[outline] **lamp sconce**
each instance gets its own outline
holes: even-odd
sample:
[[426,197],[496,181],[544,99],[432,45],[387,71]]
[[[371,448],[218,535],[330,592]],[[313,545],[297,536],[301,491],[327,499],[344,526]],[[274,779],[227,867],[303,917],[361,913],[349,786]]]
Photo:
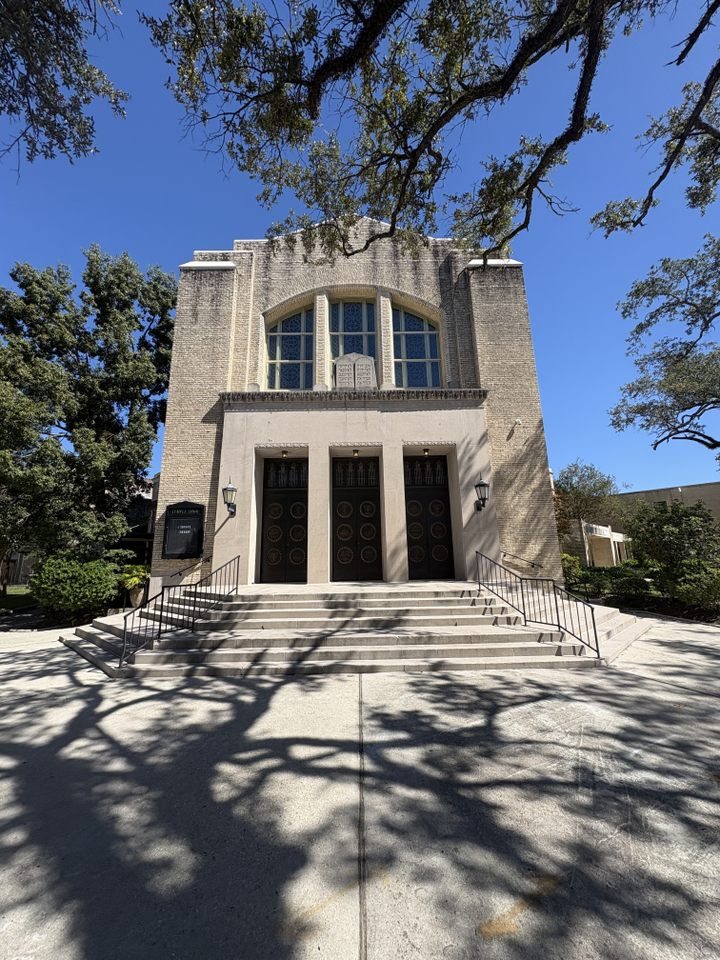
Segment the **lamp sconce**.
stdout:
[[476,497],[475,509],[477,512],[481,512],[487,504],[490,488],[490,484],[485,481],[481,478],[475,485]]
[[236,502],[237,488],[232,483],[230,478],[228,485],[222,488],[223,500],[227,508],[229,516],[234,517],[236,514]]

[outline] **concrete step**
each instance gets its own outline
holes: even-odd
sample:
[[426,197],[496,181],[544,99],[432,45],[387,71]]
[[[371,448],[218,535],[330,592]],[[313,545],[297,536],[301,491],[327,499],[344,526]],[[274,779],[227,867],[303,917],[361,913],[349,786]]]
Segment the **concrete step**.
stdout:
[[94,639],[87,639],[74,634],[64,634],[59,637],[60,642],[94,666],[101,670],[105,675],[113,679],[118,677],[131,675],[126,668],[118,668],[118,655],[109,653],[101,644],[96,643]]
[[144,664],[128,668],[128,675],[138,678],[177,679],[192,677],[280,677],[339,673],[346,674],[377,672],[399,672],[416,673],[438,671],[452,672],[463,671],[486,671],[505,672],[510,670],[561,669],[593,668],[601,665],[601,661],[588,656],[550,656],[486,657],[479,656],[462,659],[425,659],[317,660],[307,660],[301,663],[268,663],[228,665],[224,664],[162,665],[157,666]]
[[285,648],[326,646],[347,647],[389,646],[500,643],[556,643],[563,638],[558,631],[542,632],[528,628],[501,626],[485,626],[468,630],[462,627],[441,629],[429,628],[404,629],[382,632],[349,630],[345,631],[311,630],[230,630],[195,633],[187,631],[164,635],[155,642],[155,650],[230,649],[238,648],[253,649],[277,647]]
[[[445,597],[470,598],[478,595],[478,586],[476,582],[468,581],[437,581],[435,582],[418,582],[417,586],[407,583],[398,584],[378,583],[350,583],[340,582],[329,584],[289,584],[263,585],[262,590],[256,585],[238,587],[231,599],[232,601],[251,602],[274,601],[280,598],[310,600],[323,600],[329,598],[339,601],[344,600],[351,602],[368,598],[387,599],[410,599],[414,597]],[[226,594],[206,589],[199,589],[198,595],[210,600],[222,600]],[[193,596],[192,585],[187,585],[188,595]],[[482,590],[489,595],[492,591]]]
[[606,663],[612,663],[633,642],[641,637],[651,629],[653,625],[652,619],[637,617],[631,614],[624,614],[624,624],[610,636],[600,638],[600,646],[601,652]]
[[[200,618],[205,622],[215,621],[219,622],[246,623],[257,621],[265,622],[275,620],[285,623],[301,619],[334,622],[351,622],[357,619],[374,619],[384,622],[391,622],[401,619],[413,619],[418,616],[438,616],[448,618],[471,615],[497,616],[518,613],[510,607],[497,602],[477,605],[454,605],[411,607],[376,608],[360,607],[344,608],[296,606],[284,609],[246,609],[242,610],[222,608],[204,613]],[[172,605],[164,607],[163,616],[172,616],[184,620],[193,609]],[[159,618],[160,612],[149,610],[144,618]]]
[[580,657],[585,655],[585,649],[581,644],[559,643],[488,643],[404,645],[332,646],[309,646],[262,648],[167,650],[139,651],[132,660],[136,666],[143,664],[166,664],[251,665],[261,663],[302,663],[308,661],[340,661],[445,659],[450,660],[478,657],[489,658],[571,656]]
[[[277,611],[279,615],[284,615],[283,611],[294,608],[313,609],[326,609],[336,611],[362,609],[410,609],[447,606],[468,607],[487,605],[506,605],[500,598],[492,594],[473,595],[464,598],[456,595],[422,595],[402,597],[393,596],[385,597],[368,596],[352,597],[326,595],[322,597],[308,598],[302,595],[282,596],[252,600],[236,598],[221,602],[216,609],[227,611]],[[169,602],[168,607],[173,608],[193,610],[196,605],[192,595],[173,597]]]
[[[515,614],[496,614],[468,613],[448,615],[430,615],[356,616],[339,618],[317,617],[311,614],[305,616],[296,613],[283,619],[283,627],[292,630],[303,628],[326,629],[339,628],[389,630],[402,625],[441,627],[448,626],[493,625],[512,625],[521,623],[521,618]],[[277,628],[277,620],[256,617],[240,618],[231,615],[211,620],[199,620],[195,626],[196,631],[210,631],[231,626],[235,629],[244,629]],[[163,617],[164,621],[179,627],[188,627],[188,622],[181,617]],[[149,611],[144,617],[156,622],[160,620],[160,615]]]

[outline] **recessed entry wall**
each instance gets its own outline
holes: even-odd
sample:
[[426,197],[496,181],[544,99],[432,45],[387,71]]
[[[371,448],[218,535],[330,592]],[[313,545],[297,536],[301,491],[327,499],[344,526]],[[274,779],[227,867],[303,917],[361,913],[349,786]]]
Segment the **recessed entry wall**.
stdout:
[[[304,403],[261,400],[226,409],[218,483],[221,488],[230,476],[238,489],[236,515],[229,518],[218,490],[213,567],[239,555],[243,582],[255,582],[271,578],[270,566],[289,568],[290,551],[302,549],[301,523],[286,513],[286,504],[274,504],[275,515],[282,505],[283,523],[272,523],[268,497],[293,499],[279,487],[270,495],[269,478],[278,483],[284,460],[289,485],[290,465],[306,464],[307,489],[297,488],[295,500],[306,502],[306,582],[325,583],[341,579],[382,579],[386,581],[406,581],[419,574],[419,552],[415,549],[412,574],[409,557],[411,545],[420,546],[431,559],[427,567],[428,578],[473,577],[475,549],[499,558],[496,522],[491,503],[482,513],[475,512],[475,481],[491,477],[483,406],[478,398],[400,402],[388,400],[369,406],[313,396]],[[423,493],[422,537],[413,545],[408,538],[408,493]],[[421,461],[422,484],[407,484],[407,467]],[[424,483],[431,464],[433,483]],[[284,574],[291,583],[299,569]],[[282,560],[274,548],[287,554]],[[373,516],[362,516],[374,508]]]

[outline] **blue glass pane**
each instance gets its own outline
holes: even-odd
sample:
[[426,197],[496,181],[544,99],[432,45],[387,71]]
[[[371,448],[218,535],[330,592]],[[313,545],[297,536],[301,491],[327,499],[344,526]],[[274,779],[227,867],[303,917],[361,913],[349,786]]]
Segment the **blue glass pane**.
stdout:
[[433,387],[440,387],[440,369],[438,363],[430,363],[431,371],[431,382]]
[[401,320],[399,310],[395,308],[392,309],[393,329],[395,331],[401,330]]
[[274,335],[269,335],[267,339],[268,358],[271,360],[275,360],[277,357],[277,343],[278,337]]
[[313,333],[313,309],[305,310],[304,321],[304,330],[309,333]]
[[426,345],[424,336],[416,334],[407,334],[405,337],[405,347],[407,359],[424,359],[426,356]]
[[330,339],[331,345],[331,355],[334,360],[341,354],[339,353],[340,347],[340,337],[337,335],[331,335]]
[[276,364],[270,364],[268,368],[268,389],[276,389]]
[[438,339],[437,332],[433,331],[429,335],[429,346],[430,356],[433,358],[438,358]]
[[306,389],[312,389],[313,383],[313,366],[310,362],[303,365],[304,372],[304,376],[303,387]]
[[394,356],[399,359],[402,355],[402,339],[401,335],[395,334],[393,338],[393,342]]
[[366,314],[367,330],[371,332],[375,332],[375,304],[369,301],[366,305]]
[[300,389],[300,364],[284,364],[280,366],[280,389]]
[[299,336],[283,336],[280,343],[281,359],[286,360],[296,360],[300,359],[301,337]]
[[307,335],[303,337],[304,343],[304,359],[311,361],[313,360],[313,335]]
[[363,312],[361,303],[343,303],[343,320],[344,332],[360,332],[363,328]]
[[420,388],[428,386],[427,377],[427,365],[424,363],[409,363],[406,365],[407,375],[407,386],[413,388]]
[[340,304],[336,303],[331,304],[330,328],[331,332],[338,332],[339,326],[339,305]]
[[299,333],[301,330],[301,314],[297,314],[286,319],[279,325],[281,328],[283,333]]
[[373,334],[366,337],[366,348],[364,352],[368,355],[374,358],[376,357],[376,338]]
[[363,341],[364,339],[362,335],[346,335],[343,339],[343,353],[347,354],[352,352],[363,353]]
[[425,328],[425,322],[417,316],[407,313],[405,313],[405,329],[408,331],[423,331]]
[[403,365],[399,362],[395,362],[395,384],[398,388],[403,386]]

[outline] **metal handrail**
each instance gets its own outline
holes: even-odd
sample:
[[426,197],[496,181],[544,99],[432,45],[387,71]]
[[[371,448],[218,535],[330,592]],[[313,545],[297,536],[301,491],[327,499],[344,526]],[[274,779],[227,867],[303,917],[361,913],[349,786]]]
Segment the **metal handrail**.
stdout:
[[238,587],[240,555],[238,555],[195,583],[163,586],[160,592],[124,616],[122,644],[119,662],[120,666],[142,649],[152,648],[156,639],[169,630],[189,629],[194,630],[199,619],[234,594]]
[[513,554],[507,551],[502,551],[502,557],[510,557],[514,559],[518,560],[529,565],[534,568],[542,569],[544,565],[530,560],[526,558]]
[[588,603],[557,584],[553,579],[523,577],[477,550],[476,561],[478,591],[482,585],[520,613],[525,625],[529,622],[553,626],[575,638],[594,652],[597,658],[601,658],[594,608]]

